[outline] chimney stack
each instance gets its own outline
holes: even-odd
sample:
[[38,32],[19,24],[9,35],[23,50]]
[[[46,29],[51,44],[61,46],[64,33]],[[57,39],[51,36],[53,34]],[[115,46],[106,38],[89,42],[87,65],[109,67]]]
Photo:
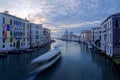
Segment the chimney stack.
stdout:
[[4,12],[5,14],[9,14],[9,11],[5,10]]

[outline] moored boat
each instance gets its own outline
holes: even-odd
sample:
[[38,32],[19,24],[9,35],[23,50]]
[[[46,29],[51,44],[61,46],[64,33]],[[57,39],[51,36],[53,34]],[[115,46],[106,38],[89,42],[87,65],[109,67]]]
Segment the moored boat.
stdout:
[[25,52],[28,53],[34,52],[34,49],[26,49]]
[[91,43],[88,43],[88,48],[93,48],[93,47]]

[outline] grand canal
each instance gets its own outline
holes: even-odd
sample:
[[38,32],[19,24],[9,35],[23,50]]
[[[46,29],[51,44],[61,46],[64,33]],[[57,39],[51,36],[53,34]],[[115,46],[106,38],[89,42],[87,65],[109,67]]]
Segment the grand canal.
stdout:
[[[59,40],[54,43],[50,45],[52,46],[47,46],[44,48],[39,49],[32,53],[26,53],[18,55],[8,55],[7,58],[1,59],[0,60],[0,80],[120,80],[120,74],[114,68],[114,67],[109,60],[107,60],[104,56],[100,55],[98,51],[88,49],[87,46],[87,45],[80,43],[75,42],[71,42],[59,41]],[[59,45],[62,53],[62,57],[59,61],[49,68],[41,73],[40,72],[37,76],[36,74],[30,77],[27,76],[27,66],[31,60],[38,56],[43,54],[48,51],[52,49],[55,45]]]

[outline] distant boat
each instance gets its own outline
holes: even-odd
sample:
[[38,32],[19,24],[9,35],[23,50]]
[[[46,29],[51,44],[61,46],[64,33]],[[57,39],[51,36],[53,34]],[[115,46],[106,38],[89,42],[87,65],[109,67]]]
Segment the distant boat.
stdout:
[[89,42],[88,44],[88,48],[93,48],[92,44]]
[[28,67],[28,75],[36,74],[41,72],[42,71],[46,69],[52,65],[59,59],[60,59],[61,55],[61,53],[59,49],[54,49],[36,58],[31,61]]
[[26,49],[25,52],[27,53],[34,52],[34,49]]

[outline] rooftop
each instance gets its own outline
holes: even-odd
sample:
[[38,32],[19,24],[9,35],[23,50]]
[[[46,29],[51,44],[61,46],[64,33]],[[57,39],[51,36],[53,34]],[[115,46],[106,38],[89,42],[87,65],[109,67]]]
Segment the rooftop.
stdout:
[[114,16],[120,16],[120,13],[115,13],[117,14],[113,14],[111,15],[102,22],[101,25],[104,23],[110,18]]
[[30,22],[29,21],[29,19],[28,21],[25,17],[25,19],[21,18],[18,17],[10,14],[9,13],[8,11],[3,11],[5,12],[0,12],[0,14],[6,15],[9,16],[20,19],[26,21]]

